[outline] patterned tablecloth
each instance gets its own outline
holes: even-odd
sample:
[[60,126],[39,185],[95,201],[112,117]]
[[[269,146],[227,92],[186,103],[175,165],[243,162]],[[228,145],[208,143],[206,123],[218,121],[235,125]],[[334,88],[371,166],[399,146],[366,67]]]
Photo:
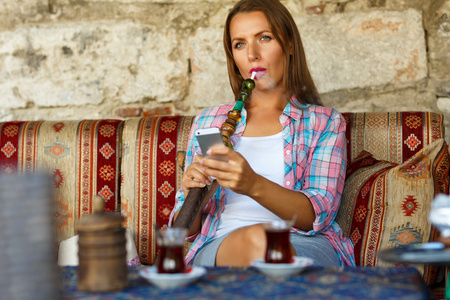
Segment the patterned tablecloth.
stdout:
[[193,284],[183,288],[169,289],[160,289],[151,285],[146,281],[139,277],[137,267],[130,267],[129,272],[129,278],[130,286],[123,291],[111,293],[93,293],[81,292],[76,289],[77,281],[77,269],[73,267],[66,267],[61,269],[62,275],[61,285],[65,299],[115,299],[208,299],[325,299],[397,299],[429,299],[429,291],[415,268],[411,267],[387,268],[349,268],[328,268],[312,267],[297,275],[282,279],[273,279],[262,274],[254,268],[210,268],[205,276]]

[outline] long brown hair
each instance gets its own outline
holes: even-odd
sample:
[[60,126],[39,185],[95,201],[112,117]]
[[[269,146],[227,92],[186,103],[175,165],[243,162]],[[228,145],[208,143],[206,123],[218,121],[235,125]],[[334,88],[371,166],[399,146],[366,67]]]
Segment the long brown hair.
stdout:
[[289,98],[295,97],[299,103],[306,104],[310,104],[323,105],[315,85],[308,68],[300,35],[296,24],[291,15],[284,5],[278,0],[240,0],[233,8],[228,15],[225,23],[223,40],[227,61],[228,74],[231,86],[236,97],[238,97],[244,78],[240,74],[233,57],[232,51],[230,31],[230,24],[234,16],[240,13],[248,13],[256,11],[262,12],[266,17],[276,40],[279,42],[284,53],[286,66],[284,75],[283,84]]

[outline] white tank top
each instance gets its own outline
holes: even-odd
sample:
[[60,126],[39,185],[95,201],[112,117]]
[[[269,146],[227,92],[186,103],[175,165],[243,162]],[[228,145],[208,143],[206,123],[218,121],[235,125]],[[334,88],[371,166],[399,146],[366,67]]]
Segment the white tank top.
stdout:
[[[274,135],[261,137],[241,137],[234,147],[235,151],[239,152],[244,157],[255,172],[271,181],[283,186],[284,178],[284,165],[282,132]],[[220,219],[214,238],[221,236],[242,227],[267,222],[274,220],[280,220],[280,218],[262,206],[250,197],[235,193],[226,188],[226,194],[225,207]]]

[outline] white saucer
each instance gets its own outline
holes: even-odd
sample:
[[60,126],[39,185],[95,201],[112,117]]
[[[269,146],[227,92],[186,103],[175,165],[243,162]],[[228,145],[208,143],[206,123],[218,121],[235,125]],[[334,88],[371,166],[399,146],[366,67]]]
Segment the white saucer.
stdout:
[[197,280],[205,274],[206,274],[206,269],[202,267],[192,267],[190,272],[185,273],[163,274],[157,272],[157,267],[155,266],[143,268],[139,270],[139,275],[157,287],[162,288],[173,288],[185,286]]
[[308,266],[313,265],[313,260],[309,258],[305,257],[300,257],[294,256],[293,259],[294,261],[291,263],[284,263],[280,264],[272,263],[265,263],[264,259],[257,259],[252,261],[251,265],[257,268],[261,272],[269,276],[276,277],[285,277],[299,273],[304,270]]

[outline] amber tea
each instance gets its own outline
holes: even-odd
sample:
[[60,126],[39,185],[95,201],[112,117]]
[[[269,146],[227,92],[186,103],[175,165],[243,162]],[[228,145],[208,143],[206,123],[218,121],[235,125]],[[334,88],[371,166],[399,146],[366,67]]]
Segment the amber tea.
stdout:
[[185,266],[183,254],[183,247],[187,231],[186,229],[176,228],[168,228],[163,230],[157,230],[157,241],[160,252],[158,259],[157,266],[157,273],[185,273]]
[[265,231],[267,240],[267,245],[265,257],[265,263],[292,263],[292,257],[289,240],[290,230],[293,222],[287,221],[275,221],[268,223],[264,224]]
[[185,265],[183,255],[183,245],[169,245],[160,247],[160,256],[158,264],[158,273],[185,273]]

